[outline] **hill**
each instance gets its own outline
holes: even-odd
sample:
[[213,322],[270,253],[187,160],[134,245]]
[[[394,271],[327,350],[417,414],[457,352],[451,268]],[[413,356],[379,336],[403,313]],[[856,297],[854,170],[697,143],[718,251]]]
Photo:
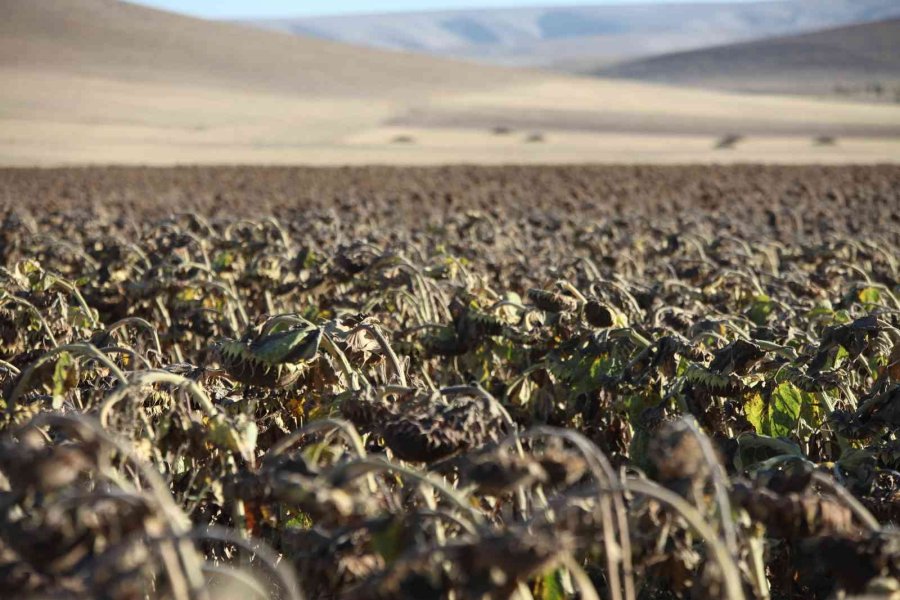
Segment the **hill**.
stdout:
[[360,49],[333,42],[257,30],[250,27],[191,18],[113,0],[4,0],[0,31],[0,67],[147,82],[230,88],[310,96],[358,96],[361,91],[380,98],[408,94],[421,90],[438,91],[443,89],[480,88],[492,82],[500,84],[525,79],[521,73],[496,69],[475,69],[460,63],[402,53]]
[[900,17],[900,4],[893,0],[769,0],[744,3],[698,3],[688,0],[675,4],[655,5],[648,0],[645,4],[438,11],[434,12],[373,14],[251,21],[256,25],[303,35],[367,46],[412,51],[505,65],[546,67],[564,70],[578,70],[647,56],[814,30],[853,23]]
[[710,87],[748,92],[806,94],[859,94],[882,95],[882,99],[900,102],[900,18],[837,28],[800,35],[779,37],[753,42],[728,45],[689,52],[675,53],[596,70],[597,75],[638,79],[682,85]]
[[[0,164],[172,163],[404,163],[776,161],[827,162],[895,160],[900,156],[900,110],[843,103],[817,103],[774,97],[751,97],[468,64],[445,59],[364,48],[181,16],[110,0],[5,0],[0,36]],[[728,154],[712,150],[716,139],[731,132],[753,136]],[[811,136],[841,136],[838,147],[812,146]]]

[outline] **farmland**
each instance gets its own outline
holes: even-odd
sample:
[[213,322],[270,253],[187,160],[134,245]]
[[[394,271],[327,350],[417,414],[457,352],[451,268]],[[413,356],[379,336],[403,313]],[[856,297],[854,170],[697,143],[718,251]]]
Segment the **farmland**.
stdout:
[[329,168],[244,167],[0,169],[0,417],[0,596],[103,598],[610,598],[896,598],[900,588],[900,441],[900,166],[737,166],[357,167]]

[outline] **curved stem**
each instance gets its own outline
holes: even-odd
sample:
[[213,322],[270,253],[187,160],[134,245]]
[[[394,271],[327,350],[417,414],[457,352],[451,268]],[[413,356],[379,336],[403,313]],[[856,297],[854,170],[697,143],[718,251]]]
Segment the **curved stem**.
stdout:
[[527,312],[531,309],[519,303],[508,300],[500,300],[485,308],[486,312],[492,312],[501,308],[508,307],[513,308],[520,312]]
[[330,476],[332,479],[343,480],[347,478],[351,479],[373,471],[387,471],[399,474],[421,483],[428,484],[437,490],[468,516],[473,525],[470,532],[474,533],[478,530],[474,527],[480,525],[483,521],[481,514],[469,503],[468,498],[448,486],[442,481],[426,473],[421,472],[415,469],[394,463],[382,458],[373,457],[348,462],[337,466]]
[[90,320],[92,328],[97,328],[98,322],[92,310],[87,303],[75,284],[72,283],[57,275],[50,275],[54,284],[58,285],[74,296],[89,320]]
[[609,331],[609,337],[612,338],[622,337],[622,336],[626,337],[641,349],[645,349],[651,346],[652,343],[632,328],[628,327]]
[[25,307],[37,318],[45,332],[51,343],[54,347],[58,346],[58,342],[52,332],[51,328],[42,314],[32,303],[22,298],[4,292],[0,298],[3,301],[8,301]]
[[76,356],[85,356],[96,360],[108,368],[113,375],[124,385],[128,381],[125,375],[109,358],[93,345],[88,343],[76,343],[56,347],[48,351],[29,365],[21,375],[7,402],[7,412],[11,412],[15,406],[18,399],[25,391],[31,377],[36,369],[47,362],[55,356],[63,352],[68,352]]
[[814,471],[812,475],[813,480],[823,485],[844,502],[861,523],[867,527],[870,531],[875,532],[881,531],[882,527],[878,520],[849,492],[835,480],[820,472]]
[[132,348],[125,346],[108,346],[98,349],[105,354],[125,354],[131,357],[131,359],[135,361],[140,360],[142,363],[145,369],[151,369],[153,368],[148,359]]
[[276,456],[281,454],[308,434],[335,429],[340,430],[347,437],[359,458],[366,458],[366,453],[363,441],[356,429],[350,422],[340,419],[320,419],[312,422],[281,439],[267,450],[266,456]]
[[562,563],[565,567],[571,573],[573,578],[578,585],[581,600],[601,600],[590,578],[578,562],[569,554],[565,554],[562,559]]
[[407,382],[405,374],[400,362],[396,354],[378,327],[372,324],[367,323],[363,323],[353,328],[347,335],[349,335],[357,330],[362,329],[370,333],[375,339],[389,360],[401,386],[406,386]]
[[21,370],[14,365],[4,360],[0,359],[0,366],[8,371],[14,375],[20,374]]
[[150,332],[155,346],[155,349],[161,358],[163,355],[161,345],[156,327],[146,320],[140,317],[126,317],[114,323],[107,327],[107,332],[111,333],[117,329],[130,325],[136,325]]
[[[95,421],[84,416],[66,415],[54,413],[41,413],[34,417],[25,427],[39,427],[44,426],[67,427],[76,430],[81,438],[85,438],[82,428],[87,430],[95,437],[114,449],[131,463],[149,485],[156,504],[167,516],[167,524],[176,538],[189,531],[190,521],[177,505],[171,495],[167,484],[158,472],[136,457],[128,446],[106,431]],[[202,587],[202,575],[199,568],[199,563],[192,549],[178,542],[175,549],[181,556],[185,569],[185,574],[189,578],[191,589],[198,590]]]
[[219,417],[220,413],[201,386],[189,378],[162,370],[146,370],[132,373],[131,381],[124,382],[108,395],[101,406],[99,413],[100,423],[105,429],[108,425],[109,413],[117,403],[124,399],[130,390],[137,387],[159,383],[167,383],[184,388],[198,403],[211,419]]
[[725,546],[697,509],[680,496],[661,486],[644,479],[629,478],[622,482],[628,491],[646,496],[666,505],[677,513],[695,530],[711,549],[713,556],[720,568],[724,582],[726,597],[730,600],[744,600],[745,598],[741,581],[740,570]]
[[708,437],[698,427],[694,419],[685,417],[681,420],[698,442],[705,460],[710,470],[712,480],[718,505],[725,543],[733,558],[737,561],[738,553],[737,535],[732,517],[731,505],[727,487],[727,476],[721,464],[717,459],[713,448]]
[[587,298],[572,284],[568,281],[564,280],[557,280],[556,285],[564,289],[573,295],[582,305],[587,303]]
[[345,375],[347,376],[349,385],[352,390],[360,390],[359,380],[363,376],[357,373],[351,366],[346,356],[334,343],[330,335],[323,331],[321,342],[322,345],[331,356],[336,359]]
[[187,534],[191,538],[201,540],[215,540],[235,545],[256,556],[279,581],[290,600],[300,600],[304,598],[299,584],[294,573],[276,553],[263,542],[255,540],[249,540],[228,529],[210,524],[205,529],[192,531]]
[[[520,438],[540,436],[556,437],[567,441],[576,447],[584,457],[594,477],[601,486],[600,503],[604,523],[603,532],[609,575],[609,583],[610,593],[613,598],[621,598],[623,583],[626,600],[633,600],[636,596],[633,578],[632,552],[625,504],[618,478],[607,458],[599,448],[580,433],[570,430],[546,426],[537,426],[523,432]],[[621,578],[617,565],[617,561],[621,561]],[[615,537],[617,530],[619,537],[618,548]],[[612,509],[609,505],[609,496],[612,496]],[[614,509],[616,520],[613,524],[612,515]],[[502,443],[509,444],[512,436]]]

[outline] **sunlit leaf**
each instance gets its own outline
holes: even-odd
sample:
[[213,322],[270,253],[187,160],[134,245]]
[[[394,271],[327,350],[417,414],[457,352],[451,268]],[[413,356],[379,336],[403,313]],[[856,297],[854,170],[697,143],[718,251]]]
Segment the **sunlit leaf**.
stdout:
[[750,307],[747,313],[748,318],[758,326],[762,326],[766,324],[774,311],[775,306],[770,297],[766,295],[762,294],[754,297]]
[[866,305],[874,305],[879,303],[881,299],[881,292],[876,288],[872,287],[868,287],[861,290],[858,295],[859,301]]
[[810,394],[802,391],[788,381],[780,384],[772,393],[768,400],[758,393],[751,397],[744,406],[745,414],[748,420],[754,427],[758,434],[774,437],[789,437],[797,430],[801,421],[811,428],[817,427],[821,424],[822,412],[817,399],[814,394]]
[[52,380],[52,387],[51,391],[53,398],[52,405],[55,410],[59,410],[62,406],[66,393],[76,387],[78,383],[79,373],[79,368],[77,359],[67,352],[61,352],[59,355],[55,364]]
[[559,569],[554,569],[544,574],[539,580],[537,584],[537,593],[536,597],[540,600],[565,600],[566,596],[561,580],[561,574]]

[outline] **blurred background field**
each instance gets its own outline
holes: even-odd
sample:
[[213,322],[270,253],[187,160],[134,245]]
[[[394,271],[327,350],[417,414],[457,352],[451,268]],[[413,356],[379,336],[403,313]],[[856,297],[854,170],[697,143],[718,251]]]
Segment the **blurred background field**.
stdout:
[[[632,162],[763,162],[796,163],[894,162],[900,159],[900,35],[900,4],[893,2],[778,2],[680,7],[682,18],[665,20],[678,6],[529,9],[365,16],[239,23],[197,18],[111,0],[6,0],[0,30],[0,163],[16,166],[105,163],[165,165],[183,163],[380,164]],[[385,18],[401,29],[435,40],[430,46],[413,40],[386,42]],[[568,45],[591,57],[565,54]]]

